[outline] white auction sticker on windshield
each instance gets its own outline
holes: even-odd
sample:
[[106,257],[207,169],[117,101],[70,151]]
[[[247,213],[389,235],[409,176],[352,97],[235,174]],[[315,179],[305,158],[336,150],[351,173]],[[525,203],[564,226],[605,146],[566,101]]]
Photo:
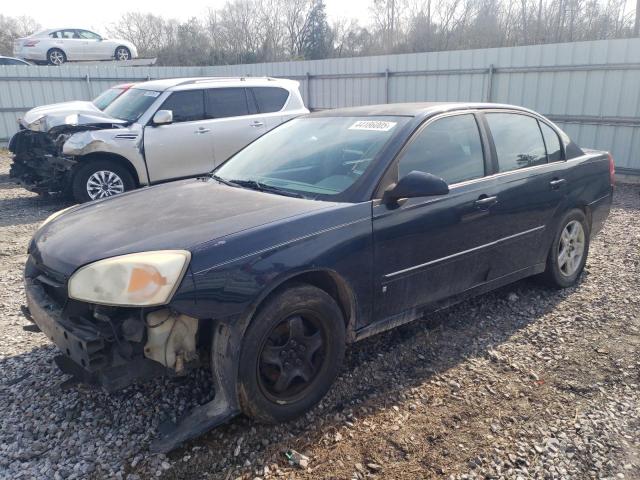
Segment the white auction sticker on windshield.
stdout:
[[155,97],[159,96],[160,92],[154,91],[148,91],[144,93],[144,96]]
[[396,126],[397,122],[384,121],[374,120],[360,120],[362,121],[357,121],[349,127],[349,130],[356,130],[379,131],[388,131]]

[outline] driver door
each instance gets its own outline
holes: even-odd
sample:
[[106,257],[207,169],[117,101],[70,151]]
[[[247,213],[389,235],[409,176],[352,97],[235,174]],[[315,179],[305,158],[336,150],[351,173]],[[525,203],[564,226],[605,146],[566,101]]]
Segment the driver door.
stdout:
[[450,185],[450,192],[446,195],[405,199],[399,201],[398,205],[386,205],[379,201],[374,202],[373,213],[374,261],[375,321],[409,313],[486,282],[491,276],[491,245],[495,240],[494,228],[497,217],[493,214],[496,184],[493,178],[484,174],[491,171],[490,163],[483,153],[486,149],[476,117],[472,112],[443,116],[430,121],[417,132],[395,162],[392,183],[413,170],[431,173],[444,179]]

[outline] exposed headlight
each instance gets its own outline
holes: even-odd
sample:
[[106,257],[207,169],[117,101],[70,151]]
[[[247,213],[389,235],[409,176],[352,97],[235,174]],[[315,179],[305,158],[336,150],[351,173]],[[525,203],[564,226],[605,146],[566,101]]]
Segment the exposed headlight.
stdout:
[[182,279],[191,257],[190,252],[181,250],[169,250],[138,253],[119,256],[98,261],[81,268],[71,276],[68,286],[69,298],[97,304],[127,306],[154,306],[168,303]]
[[39,228],[41,228],[45,225],[53,220],[59,216],[75,206],[74,204],[73,206],[71,206],[53,213],[42,222]]

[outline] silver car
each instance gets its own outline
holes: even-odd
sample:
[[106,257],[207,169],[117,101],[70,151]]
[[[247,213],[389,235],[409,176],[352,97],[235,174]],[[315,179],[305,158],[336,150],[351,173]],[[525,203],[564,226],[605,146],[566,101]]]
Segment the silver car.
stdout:
[[123,39],[109,39],[86,29],[74,28],[57,28],[40,31],[26,37],[14,40],[13,51],[15,56],[38,63],[47,63],[51,65],[60,65],[68,61],[99,60],[130,60],[138,57],[137,47],[132,43]]
[[123,93],[103,111],[44,115],[25,125],[11,140],[9,146],[14,155],[10,175],[30,190],[40,193],[70,193],[79,202],[108,197],[143,186],[207,173],[265,132],[294,117],[308,112],[302,100],[296,81],[266,78],[222,78],[218,77],[157,80],[138,84]]

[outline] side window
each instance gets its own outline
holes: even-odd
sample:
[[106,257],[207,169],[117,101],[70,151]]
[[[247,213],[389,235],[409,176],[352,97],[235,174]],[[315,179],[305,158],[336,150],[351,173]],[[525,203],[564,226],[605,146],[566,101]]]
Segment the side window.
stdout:
[[76,31],[77,30],[64,30],[59,32],[60,36],[59,38],[70,39],[78,39],[79,37]]
[[163,110],[172,110],[174,123],[179,122],[195,121],[204,119],[204,98],[202,90],[186,90],[182,91],[173,92],[160,108]]
[[276,112],[281,110],[284,106],[289,96],[289,92],[283,88],[275,87],[254,87],[253,90],[257,103],[259,112],[262,113]]
[[79,37],[83,39],[87,39],[96,40],[101,37],[96,34],[92,32],[84,30],[78,30]]
[[206,112],[207,118],[222,118],[249,115],[246,92],[244,88],[213,88],[205,91],[205,96]]
[[525,115],[506,113],[487,113],[486,117],[492,134],[497,154],[500,172],[506,172],[547,163],[546,150],[538,123],[535,118]]
[[543,122],[539,122],[540,127],[542,132],[546,148],[549,163],[562,160],[562,151],[560,141],[558,136],[554,130]]
[[482,177],[484,176],[484,158],[481,139],[474,115],[470,114],[464,114],[441,118],[428,126],[413,139],[403,154],[398,165],[400,178],[415,170],[433,174],[444,179],[447,183],[451,184]]

